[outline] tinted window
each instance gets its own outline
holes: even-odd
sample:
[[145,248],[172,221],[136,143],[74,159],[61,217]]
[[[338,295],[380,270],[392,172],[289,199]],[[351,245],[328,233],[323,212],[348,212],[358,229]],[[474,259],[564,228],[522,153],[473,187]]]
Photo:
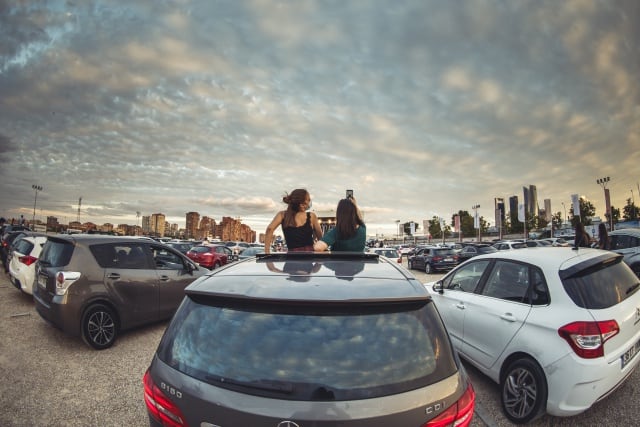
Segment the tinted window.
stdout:
[[151,268],[149,265],[145,246],[133,243],[107,243],[105,244],[97,244],[90,247],[91,251],[99,265],[103,268],[145,269]]
[[456,253],[453,250],[449,249],[434,249],[433,251],[432,249],[433,255],[434,256],[443,256],[452,255]]
[[[445,330],[431,301],[387,307],[364,306],[334,307],[330,305],[300,307],[264,306],[259,307],[210,305],[187,299],[174,318],[158,350],[159,358],[183,373],[218,386],[255,394],[294,400],[346,400],[370,398],[414,389],[442,380],[457,371]],[[276,385],[289,393],[278,393],[261,388],[242,386],[233,382],[253,382]],[[220,382],[221,377],[231,381]]]
[[494,266],[485,284],[482,294],[487,296],[517,302],[522,302],[527,298],[529,285],[529,269],[527,265],[514,263],[505,261],[497,261]]
[[640,246],[640,243],[637,238],[633,237],[634,236],[619,234],[621,235],[610,235],[611,241],[611,249],[614,250],[624,249],[634,247]]
[[203,246],[195,246],[191,248],[190,251],[196,253],[206,253],[210,252],[210,251],[209,247]]
[[180,270],[184,268],[183,259],[177,254],[171,251],[164,247],[160,246],[151,245],[152,254],[156,268],[163,269]]
[[442,286],[447,289],[458,290],[468,292],[473,292],[476,288],[483,274],[490,262],[489,260],[481,260],[483,261],[474,262],[465,265],[459,268],[445,278]]
[[74,245],[70,242],[55,240],[50,238],[45,244],[42,252],[39,257],[39,261],[41,264],[53,267],[61,267],[69,264],[74,249]]
[[583,308],[592,309],[604,309],[615,305],[632,295],[638,292],[638,278],[625,263],[618,262],[615,264],[600,264],[571,277],[563,280],[563,284],[566,291],[576,305]]
[[34,246],[30,241],[23,239],[19,239],[15,244],[14,250],[19,253],[25,255],[26,255],[30,254]]

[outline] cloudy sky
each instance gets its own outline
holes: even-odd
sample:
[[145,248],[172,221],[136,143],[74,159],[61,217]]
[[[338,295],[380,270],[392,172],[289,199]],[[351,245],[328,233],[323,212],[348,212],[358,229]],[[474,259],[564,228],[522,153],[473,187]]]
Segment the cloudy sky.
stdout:
[[450,220],[452,213],[480,204],[479,214],[493,222],[494,197],[522,196],[522,186],[536,184],[540,201],[551,198],[553,212],[569,211],[571,194],[582,194],[596,206],[596,215],[604,216],[604,190],[595,180],[608,176],[613,206],[621,208],[632,195],[640,202],[640,4],[637,0],[497,1],[356,0],[32,1],[0,0],[0,216],[32,219],[36,184],[44,187],[37,195],[36,217],[57,216],[62,223],[77,219],[78,200],[82,196],[81,221],[136,224],[136,214],[164,213],[169,221],[184,225],[186,212],[196,211],[219,220],[224,216],[237,217],[260,233],[280,208],[285,192],[302,187],[312,194],[314,211],[332,211],[347,188],[352,188],[365,215],[369,233],[396,233],[395,220],[420,222],[438,215]]

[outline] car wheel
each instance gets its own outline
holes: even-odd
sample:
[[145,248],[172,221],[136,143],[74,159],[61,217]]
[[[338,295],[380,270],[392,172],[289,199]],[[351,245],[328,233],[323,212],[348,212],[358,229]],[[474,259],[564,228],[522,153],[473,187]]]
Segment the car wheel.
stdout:
[[115,342],[118,332],[118,325],[117,318],[113,310],[104,304],[97,304],[89,307],[86,311],[82,319],[82,338],[87,344],[95,349],[100,350],[108,348]]
[[217,262],[217,260],[214,264],[212,269],[214,269],[214,270],[220,267],[221,266],[220,262]]
[[522,358],[512,362],[504,372],[501,381],[501,401],[503,410],[507,418],[511,421],[518,424],[528,423],[543,414],[546,408],[547,394],[547,385],[544,373],[538,364],[530,358]]
[[433,273],[433,269],[430,263],[427,262],[425,265],[425,273],[427,274],[431,274]]

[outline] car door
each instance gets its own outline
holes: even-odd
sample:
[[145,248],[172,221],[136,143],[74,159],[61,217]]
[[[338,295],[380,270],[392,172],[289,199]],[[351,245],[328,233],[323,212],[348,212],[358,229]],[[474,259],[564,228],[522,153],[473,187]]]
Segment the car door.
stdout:
[[158,277],[158,314],[159,318],[166,318],[171,316],[175,311],[184,297],[184,290],[195,278],[188,267],[188,260],[184,260],[177,251],[161,245],[151,244],[150,247],[155,264]]
[[442,288],[442,292],[432,291],[431,293],[451,338],[453,344],[459,351],[463,349],[466,308],[469,300],[475,296],[474,292],[478,286],[485,271],[490,263],[489,259],[472,262],[459,267],[447,275],[441,282]]
[[518,331],[523,325],[530,312],[531,308],[529,301],[529,265],[503,260],[496,260],[483,281],[479,292],[469,297],[465,302],[464,336],[462,350],[463,354],[481,366],[488,369],[493,365]]
[[426,249],[418,249],[412,259],[412,268],[420,270],[424,269],[424,257]]
[[150,322],[158,318],[158,275],[155,268],[151,263],[147,246],[142,243],[133,242],[131,243],[120,242],[93,246],[91,250],[102,265],[106,264],[104,282],[110,297],[116,305],[121,317],[124,328]]

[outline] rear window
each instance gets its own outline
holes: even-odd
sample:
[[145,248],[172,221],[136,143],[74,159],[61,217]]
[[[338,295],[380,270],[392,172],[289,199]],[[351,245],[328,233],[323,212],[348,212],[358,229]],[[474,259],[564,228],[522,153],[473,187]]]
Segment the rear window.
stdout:
[[640,288],[637,277],[627,265],[621,262],[614,264],[600,264],[563,280],[563,284],[566,291],[576,305],[583,308],[590,309],[603,309],[614,306],[637,292]]
[[174,318],[158,350],[158,358],[185,374],[217,386],[263,396],[294,400],[348,400],[370,398],[407,391],[437,382],[455,373],[457,369],[446,332],[431,301],[381,306],[334,306],[330,305],[285,307],[273,305],[262,305],[249,309],[246,305],[211,305],[188,298]]
[[61,267],[69,264],[75,246],[70,242],[48,238],[39,257],[39,261],[41,264],[53,267]]
[[16,242],[14,250],[19,253],[25,255],[29,255],[33,249],[34,245],[33,243],[25,239],[21,239]]
[[435,249],[433,252],[434,256],[441,256],[454,255],[455,253],[455,251],[451,249]]
[[190,251],[196,253],[206,253],[210,252],[210,248],[206,246],[195,246],[191,248]]

